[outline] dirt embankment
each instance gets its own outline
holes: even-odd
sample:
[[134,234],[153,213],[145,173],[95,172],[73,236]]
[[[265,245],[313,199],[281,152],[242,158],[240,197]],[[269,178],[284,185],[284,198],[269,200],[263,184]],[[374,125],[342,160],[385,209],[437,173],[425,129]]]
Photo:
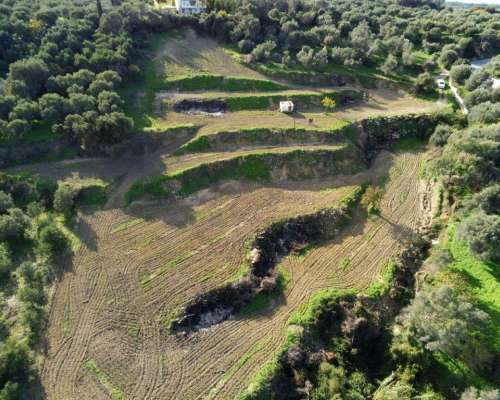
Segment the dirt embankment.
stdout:
[[200,295],[187,305],[181,318],[173,322],[171,328],[173,332],[184,332],[204,328],[221,322],[251,302],[258,293],[270,293],[277,289],[277,274],[275,268],[281,258],[309,244],[317,243],[324,240],[330,240],[338,236],[340,230],[347,222],[363,191],[359,189],[337,207],[324,209],[313,214],[301,216],[281,221],[273,224],[257,235],[251,246],[249,273],[237,282],[221,287]]
[[215,134],[199,136],[182,146],[175,154],[183,154],[205,152],[221,152],[232,151],[247,147],[289,146],[310,144],[335,144],[344,143],[346,140],[345,134],[350,130],[350,126],[332,131],[327,131],[300,129],[282,129],[260,128],[229,131],[222,131]]
[[198,136],[181,147],[176,153],[178,155],[191,153],[214,152],[224,152],[246,147],[287,146],[303,144],[336,144],[348,142],[353,142],[365,153],[365,157],[369,162],[380,150],[389,149],[401,139],[411,137],[423,140],[429,138],[438,123],[454,123],[452,115],[436,113],[438,114],[419,114],[390,117],[382,117],[370,118],[332,130],[295,129],[291,128],[285,129],[257,128],[217,132],[217,133]]

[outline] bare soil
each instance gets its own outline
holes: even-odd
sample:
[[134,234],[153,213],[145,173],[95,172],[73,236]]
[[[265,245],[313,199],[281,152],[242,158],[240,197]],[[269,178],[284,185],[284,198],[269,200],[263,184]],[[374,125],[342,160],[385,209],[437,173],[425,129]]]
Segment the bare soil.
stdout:
[[[384,152],[369,172],[355,176],[320,182],[290,182],[264,187],[247,183],[231,182],[203,191],[188,199],[157,205],[137,205],[131,209],[115,208],[115,201],[110,201],[106,209],[82,216],[79,229],[83,244],[74,259],[71,269],[58,282],[50,311],[48,329],[48,352],[43,370],[42,380],[47,399],[110,399],[113,393],[84,366],[88,360],[93,360],[113,385],[131,399],[180,399],[211,398],[232,399],[246,387],[252,375],[280,347],[287,318],[317,289],[326,286],[362,288],[375,281],[386,262],[399,249],[399,242],[417,222],[419,212],[417,171],[420,155],[407,153],[394,156]],[[311,251],[304,258],[288,257],[281,266],[289,271],[292,278],[284,296],[276,301],[272,308],[249,318],[236,317],[210,329],[183,339],[168,335],[165,324],[195,295],[237,278],[247,252],[245,241],[257,230],[278,219],[307,213],[332,204],[368,178],[380,179],[390,169],[391,176],[384,199],[382,217],[367,221],[359,217],[339,240]],[[352,258],[349,269],[340,270],[341,260],[346,257]],[[108,178],[111,171],[99,167],[94,170],[97,176],[101,170]],[[116,166],[114,172],[119,175],[122,171]]]

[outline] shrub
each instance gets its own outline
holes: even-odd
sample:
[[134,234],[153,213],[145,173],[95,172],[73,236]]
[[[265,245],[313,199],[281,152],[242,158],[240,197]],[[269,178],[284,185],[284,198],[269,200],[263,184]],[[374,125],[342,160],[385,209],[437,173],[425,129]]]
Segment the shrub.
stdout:
[[270,59],[271,55],[273,51],[276,47],[277,46],[275,42],[271,41],[267,41],[263,43],[262,43],[255,47],[255,48],[252,52],[252,54],[255,58],[256,61],[264,61]]
[[484,189],[473,197],[470,202],[469,207],[477,207],[481,209],[484,213],[489,214],[500,214],[500,184],[495,184]]
[[440,56],[440,61],[445,67],[446,68],[450,68],[453,63],[458,59],[458,55],[456,51],[451,49],[447,49],[443,50]]
[[415,82],[414,89],[416,93],[423,94],[429,94],[434,92],[435,90],[435,83],[430,73],[426,72],[419,75],[418,76]]
[[488,315],[471,304],[462,296],[449,286],[428,287],[418,293],[411,304],[402,311],[400,318],[404,329],[400,331],[399,335],[407,329],[410,333],[410,337],[426,350],[432,352],[439,351],[450,357],[459,358],[473,368],[480,370],[490,361],[491,357],[489,350],[484,344],[484,336],[489,320]]
[[479,259],[487,261],[500,261],[500,246],[498,245],[500,242],[500,216],[496,215],[489,215],[482,213],[477,213],[470,216],[464,221],[461,223],[457,232],[459,239],[467,243],[470,248],[472,253]]
[[55,211],[66,214],[72,212],[74,205],[75,192],[73,188],[65,184],[59,186],[54,195],[54,199],[53,206]]
[[4,280],[8,274],[10,274],[12,267],[12,263],[8,249],[6,245],[1,243],[0,244],[0,278],[1,276]]
[[0,386],[2,389],[0,392],[0,398],[8,400],[20,399],[20,391],[21,385],[25,384],[26,385],[33,372],[31,365],[32,363],[28,347],[24,344],[17,343],[12,340],[8,340],[0,344]]
[[365,207],[370,214],[377,214],[380,212],[379,205],[384,193],[382,188],[375,187],[370,185],[366,190],[361,200],[361,205]]
[[476,69],[465,82],[465,88],[470,91],[474,90],[480,86],[490,81],[490,76],[488,72],[483,69]]
[[30,225],[30,220],[21,210],[17,208],[10,208],[7,214],[0,216],[0,241],[9,240],[14,242],[18,242],[24,238],[26,230]]
[[469,123],[474,124],[489,124],[498,122],[500,119],[500,103],[491,103],[489,100],[488,102],[482,103],[475,106],[471,109],[468,115],[468,119]]
[[452,262],[453,262],[453,255],[449,250],[445,249],[435,249],[432,253],[425,261],[424,265],[426,270],[432,275],[436,274],[442,270]]
[[324,97],[322,101],[321,102],[322,106],[328,110],[332,110],[336,108],[336,101],[329,97]]
[[434,146],[443,146],[445,145],[453,130],[450,126],[446,125],[438,125],[431,136],[429,140],[430,144]]
[[398,67],[398,62],[396,58],[391,54],[389,54],[381,68],[384,73],[389,75],[394,73]]
[[464,84],[465,80],[469,78],[472,72],[472,71],[471,67],[465,64],[458,64],[460,65],[455,65],[451,68],[450,73],[452,80],[460,84]]
[[246,54],[251,53],[255,46],[254,42],[251,41],[246,39],[244,39],[238,42],[238,47],[242,53]]
[[52,223],[40,229],[39,237],[38,246],[40,252],[49,256],[55,257],[68,251],[69,247],[69,242],[66,236],[58,226]]
[[5,214],[10,207],[11,209],[14,205],[11,195],[0,190],[0,214]]
[[491,89],[483,87],[479,87],[465,96],[464,101],[467,106],[468,107],[472,107],[481,103],[483,103],[491,100],[492,98],[492,94]]
[[465,390],[461,396],[459,400],[500,400],[500,392],[496,389],[486,389],[480,390],[472,387]]

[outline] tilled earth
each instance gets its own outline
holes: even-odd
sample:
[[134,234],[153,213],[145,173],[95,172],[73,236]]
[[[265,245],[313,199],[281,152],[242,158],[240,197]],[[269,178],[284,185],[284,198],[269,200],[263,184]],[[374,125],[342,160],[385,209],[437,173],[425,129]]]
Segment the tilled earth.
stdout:
[[[142,165],[117,167],[113,172],[103,167],[94,170],[94,174],[121,176],[105,209],[82,215],[79,228],[82,244],[69,271],[65,273],[57,284],[51,305],[48,326],[48,352],[43,368],[42,383],[48,399],[114,399],[123,394],[127,399],[194,399],[210,398],[232,399],[245,389],[254,373],[273,356],[282,342],[287,319],[316,290],[323,287],[362,288],[375,281],[391,256],[397,253],[404,238],[418,222],[420,209],[418,171],[421,155],[417,153],[391,154],[384,151],[366,173],[319,182],[287,182],[266,186],[247,183],[227,182],[183,200],[173,200],[159,204],[140,204],[127,208],[119,207],[124,190],[131,180],[127,172],[136,177],[148,169]],[[289,256],[279,265],[292,276],[285,292],[270,308],[246,317],[236,316],[221,324],[187,337],[177,337],[169,334],[165,326],[187,302],[200,292],[209,290],[238,277],[247,254],[246,241],[258,230],[279,219],[312,212],[335,202],[369,179],[377,179],[389,175],[380,217],[367,220],[359,214],[337,240],[313,249],[304,256]],[[48,168],[40,171],[64,178],[62,170]],[[175,158],[164,157],[162,165],[176,164]],[[97,365],[99,374],[86,367],[89,360]],[[164,168],[152,163],[149,169]]]

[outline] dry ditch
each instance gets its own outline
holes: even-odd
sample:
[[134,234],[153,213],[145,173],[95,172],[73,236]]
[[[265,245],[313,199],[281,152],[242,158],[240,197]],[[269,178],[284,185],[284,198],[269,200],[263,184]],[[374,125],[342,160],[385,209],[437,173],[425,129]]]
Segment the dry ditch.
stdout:
[[257,235],[251,246],[249,273],[237,282],[229,284],[198,296],[186,306],[181,318],[173,322],[171,328],[173,332],[183,332],[201,329],[221,322],[251,302],[253,297],[260,293],[269,293],[277,289],[277,275],[275,267],[281,258],[300,248],[326,240],[331,240],[337,236],[342,228],[349,220],[353,209],[359,200],[363,190],[359,189],[335,207],[324,209],[312,214],[295,217],[274,223]]

